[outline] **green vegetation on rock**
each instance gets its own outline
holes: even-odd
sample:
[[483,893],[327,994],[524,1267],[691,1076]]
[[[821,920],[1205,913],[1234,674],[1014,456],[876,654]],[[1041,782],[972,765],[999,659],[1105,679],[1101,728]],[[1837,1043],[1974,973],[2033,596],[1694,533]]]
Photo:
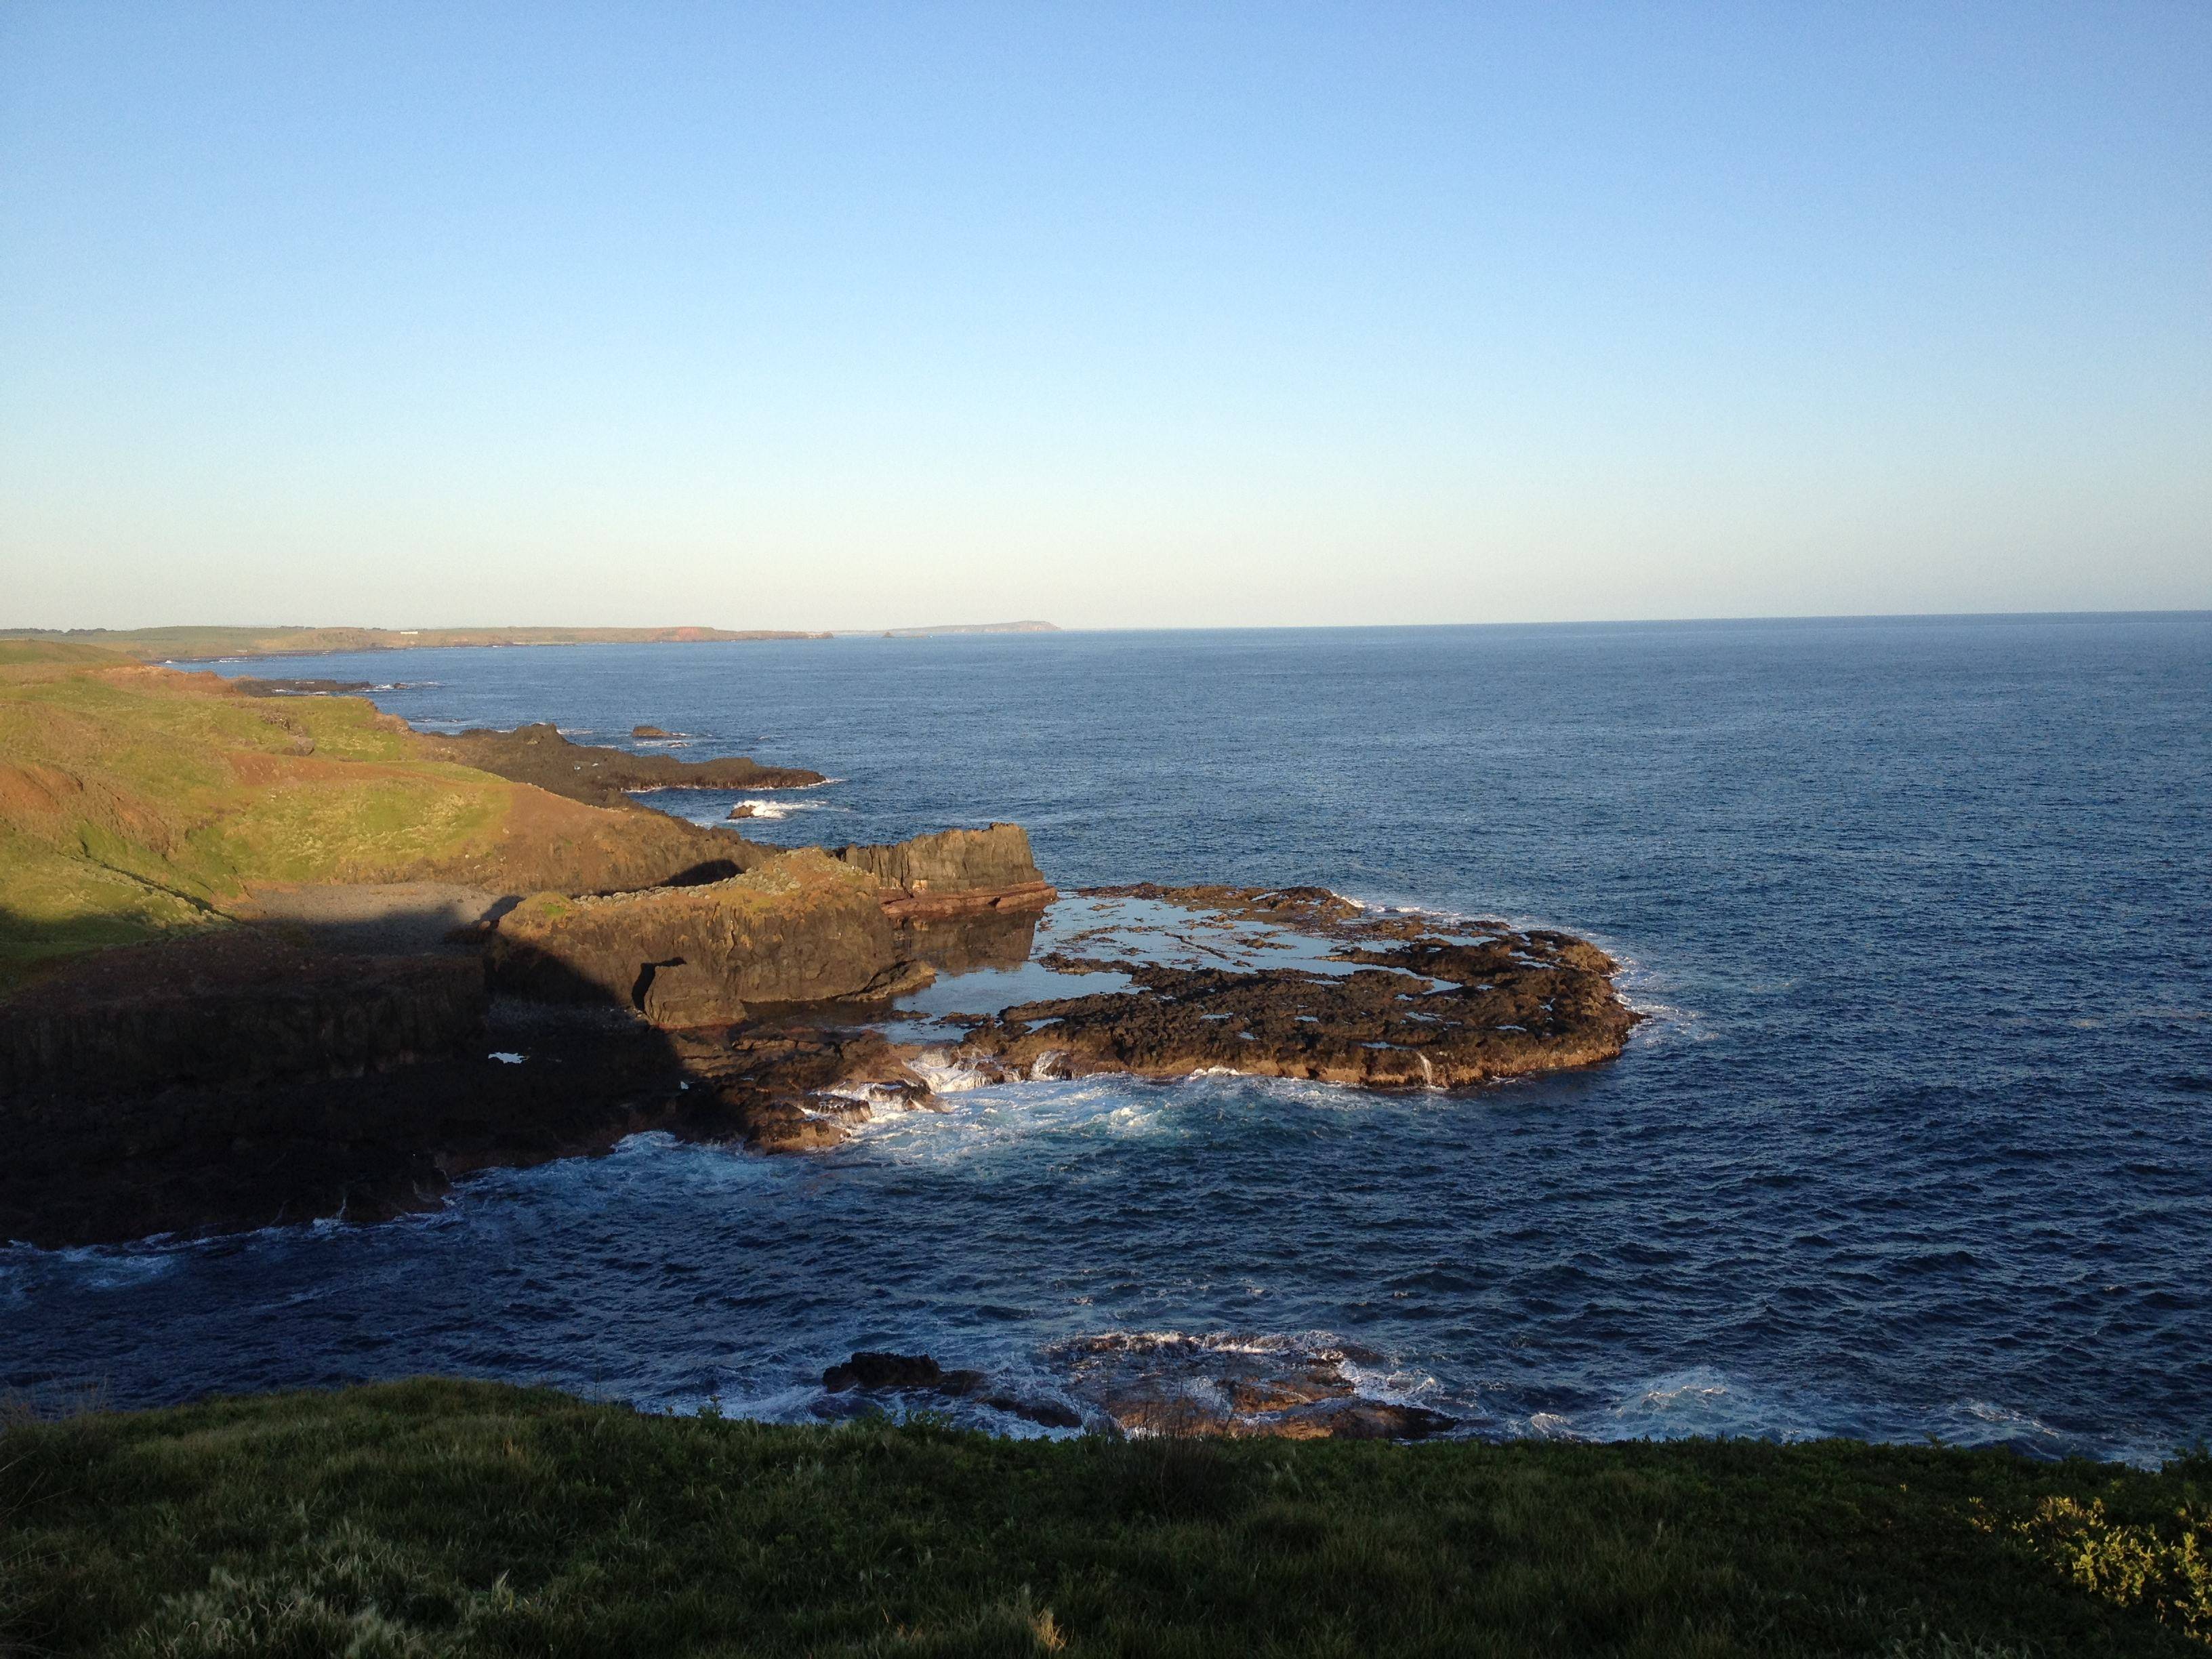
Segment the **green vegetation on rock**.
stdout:
[[2155,1474],[2092,1463],[2038,1464],[2007,1454],[1830,1443],[1690,1442],[1609,1446],[994,1439],[924,1421],[806,1428],[652,1415],[499,1385],[428,1381],[21,1425],[0,1435],[0,1651],[62,1655],[1850,1655],[1920,1656],[2204,1653],[2179,1614],[2080,1571],[2036,1531],[2039,1517],[2087,1515],[2154,1541],[2169,1565],[2206,1541],[2212,1474],[2200,1457]]

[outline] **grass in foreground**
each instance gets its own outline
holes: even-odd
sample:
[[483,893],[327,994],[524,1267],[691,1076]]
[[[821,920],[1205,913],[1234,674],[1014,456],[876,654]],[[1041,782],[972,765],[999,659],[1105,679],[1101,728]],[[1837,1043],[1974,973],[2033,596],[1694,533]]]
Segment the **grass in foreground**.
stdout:
[[801,1428],[647,1416],[544,1391],[428,1381],[17,1425],[0,1435],[0,1653],[149,1656],[520,1654],[1100,1655],[2204,1655],[2185,1628],[2188,1565],[2212,1538],[2212,1472],[2199,1457],[2157,1474],[1929,1449],[1728,1442],[1616,1446],[1000,1441],[924,1422]]

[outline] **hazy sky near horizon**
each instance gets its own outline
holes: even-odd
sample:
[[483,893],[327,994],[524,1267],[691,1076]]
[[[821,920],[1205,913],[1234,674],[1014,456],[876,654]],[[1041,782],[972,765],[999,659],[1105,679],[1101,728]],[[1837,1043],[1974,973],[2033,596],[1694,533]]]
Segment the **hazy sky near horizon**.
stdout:
[[1037,616],[1074,626],[1432,622],[2212,605],[2212,5],[2199,3],[1345,5],[128,4],[25,0],[0,16],[0,625],[81,626],[214,621],[869,627]]

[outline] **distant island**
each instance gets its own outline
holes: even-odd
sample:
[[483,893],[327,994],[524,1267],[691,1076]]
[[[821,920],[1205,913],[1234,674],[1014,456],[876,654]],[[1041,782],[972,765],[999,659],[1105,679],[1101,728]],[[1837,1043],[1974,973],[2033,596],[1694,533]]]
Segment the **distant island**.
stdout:
[[954,635],[1032,633],[1060,631],[1055,624],[1041,619],[998,623],[941,625],[882,630],[883,638],[913,638]]

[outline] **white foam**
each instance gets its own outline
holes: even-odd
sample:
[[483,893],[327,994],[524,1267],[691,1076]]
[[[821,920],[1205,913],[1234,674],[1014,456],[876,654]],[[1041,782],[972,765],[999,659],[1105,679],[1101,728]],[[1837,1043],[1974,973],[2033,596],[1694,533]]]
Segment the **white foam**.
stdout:
[[931,1049],[908,1061],[908,1066],[926,1083],[933,1095],[959,1094],[994,1085],[999,1079],[987,1074],[978,1064],[945,1049]]
[[763,820],[780,819],[799,811],[821,810],[830,804],[823,801],[788,800],[778,799],[751,797],[735,804],[749,805],[753,809],[749,817]]

